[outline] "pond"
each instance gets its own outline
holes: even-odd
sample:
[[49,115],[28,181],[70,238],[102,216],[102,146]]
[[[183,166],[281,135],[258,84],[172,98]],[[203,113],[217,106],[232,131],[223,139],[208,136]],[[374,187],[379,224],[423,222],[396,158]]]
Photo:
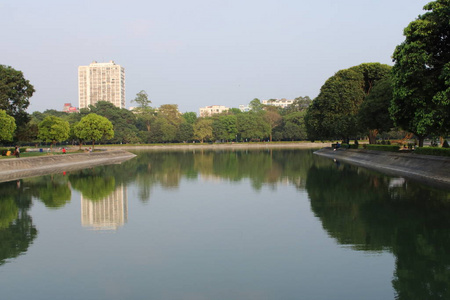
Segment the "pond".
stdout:
[[199,149],[187,151],[136,151],[137,157],[121,164],[91,168],[79,171],[25,179],[0,184],[0,286],[2,299],[319,299],[450,299],[450,192],[400,178],[391,177],[314,155],[312,150],[266,150],[207,151]]

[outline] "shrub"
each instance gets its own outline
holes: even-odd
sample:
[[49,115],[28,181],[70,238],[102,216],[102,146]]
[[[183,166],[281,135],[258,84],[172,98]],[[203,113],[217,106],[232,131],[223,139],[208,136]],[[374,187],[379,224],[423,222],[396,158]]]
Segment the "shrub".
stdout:
[[400,148],[400,146],[394,145],[380,145],[368,144],[364,144],[364,148],[369,150],[384,151],[397,152]]
[[431,147],[420,147],[415,149],[414,153],[419,154],[426,155],[445,156],[450,156],[450,148]]

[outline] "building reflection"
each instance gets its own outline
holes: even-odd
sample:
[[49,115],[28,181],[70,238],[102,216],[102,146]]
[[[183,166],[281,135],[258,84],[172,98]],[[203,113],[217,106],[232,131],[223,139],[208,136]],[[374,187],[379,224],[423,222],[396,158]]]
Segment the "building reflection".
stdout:
[[82,196],[81,197],[81,222],[83,227],[89,227],[94,230],[116,230],[127,222],[128,214],[128,202],[126,188],[123,184],[108,196],[102,199],[94,201]]

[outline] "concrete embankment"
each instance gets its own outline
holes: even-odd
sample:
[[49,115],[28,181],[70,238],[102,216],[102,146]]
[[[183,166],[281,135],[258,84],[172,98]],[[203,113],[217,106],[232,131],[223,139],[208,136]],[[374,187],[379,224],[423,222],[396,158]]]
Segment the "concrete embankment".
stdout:
[[134,157],[137,155],[121,150],[113,150],[109,151],[105,151],[89,153],[64,154],[56,155],[47,155],[35,157],[4,159],[0,161],[0,182],[10,181],[22,178],[51,174],[67,171],[72,171],[100,165],[117,164]]
[[315,154],[335,159],[341,161],[379,171],[391,175],[405,177],[443,187],[450,188],[450,157],[443,157],[424,155],[419,155],[412,153],[398,153],[379,151],[363,150],[341,149],[334,151],[329,147],[314,152]]

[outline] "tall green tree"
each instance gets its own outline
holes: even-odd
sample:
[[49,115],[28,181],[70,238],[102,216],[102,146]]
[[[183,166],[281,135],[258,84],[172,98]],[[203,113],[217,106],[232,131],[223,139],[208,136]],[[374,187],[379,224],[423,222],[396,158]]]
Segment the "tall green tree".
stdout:
[[283,132],[284,134],[284,138],[290,140],[303,140],[307,138],[305,122],[304,118],[307,111],[303,111],[295,111],[288,114],[283,118],[284,124],[284,128]]
[[258,98],[254,98],[250,103],[249,106],[252,112],[258,112],[262,111],[262,110],[264,106]]
[[11,116],[7,115],[6,111],[0,109],[0,141],[12,141],[15,129],[16,129],[15,119]]
[[122,143],[137,142],[138,138],[137,136],[138,130],[136,126],[137,122],[136,115],[131,111],[124,108],[119,108],[115,106],[111,103],[106,101],[98,101],[94,106],[90,105],[90,112],[106,118],[111,122],[113,126],[114,134],[110,140],[114,143]]
[[365,63],[360,65],[339,71],[333,76],[329,78],[321,88],[319,95],[313,101],[305,117],[309,139],[332,139],[341,138],[348,142],[349,138],[364,132],[358,126],[358,120],[357,115],[361,104],[367,95],[369,95],[376,82],[388,75],[390,71],[390,66],[377,63]]
[[215,139],[220,140],[230,141],[235,139],[238,132],[237,129],[237,119],[235,115],[221,115],[213,119],[214,120],[212,125],[213,129],[213,135]]
[[51,148],[56,142],[60,142],[68,139],[70,131],[70,126],[68,122],[63,120],[60,118],[53,116],[46,116],[43,121],[39,123],[38,128],[39,131],[38,136],[39,139],[45,142],[51,142]]
[[155,117],[155,109],[150,106],[151,102],[148,98],[148,94],[143,90],[138,93],[137,93],[135,98],[130,102],[134,102],[138,104],[139,105],[132,110],[137,114],[138,119],[141,119],[145,124],[148,132],[151,128],[151,123],[154,119]]
[[369,144],[376,144],[376,134],[385,132],[388,132],[394,125],[389,113],[389,108],[392,97],[392,81],[390,76],[387,76],[375,84],[372,91],[362,103],[358,113],[359,122],[359,126],[367,131],[375,134],[369,134]]
[[95,146],[95,141],[98,141],[102,139],[110,139],[114,137],[114,132],[112,123],[106,118],[98,115],[94,113],[92,113],[80,119],[82,120],[74,126],[74,131],[75,135],[81,140],[88,141],[92,141],[93,149]]
[[421,15],[407,26],[404,31],[405,41],[396,47],[393,56],[393,84],[394,88],[390,111],[396,125],[417,135],[419,139],[419,146],[423,146],[423,141],[426,136],[431,134],[440,135],[447,135],[450,131],[450,5],[450,0],[437,0],[424,5],[425,14]]
[[22,72],[15,69],[9,66],[0,65],[0,109],[5,110],[7,114],[15,118],[16,124],[20,127],[26,124],[29,120],[29,115],[25,112],[30,103],[29,100],[32,96],[35,90],[28,80],[26,80]]
[[194,138],[195,138],[201,141],[202,144],[205,140],[211,139],[213,136],[213,128],[212,126],[213,120],[209,118],[199,118],[193,127],[194,131]]
[[273,106],[267,106],[264,108],[265,112],[263,116],[263,120],[269,125],[269,140],[272,141],[272,133],[274,129],[282,123],[282,117],[279,112],[277,107]]
[[197,114],[194,112],[186,112],[182,114],[182,118],[188,123],[190,124],[194,124],[197,119]]
[[169,122],[170,123],[176,127],[180,125],[182,121],[181,114],[178,109],[178,105],[176,104],[165,104],[160,106],[158,110],[157,115],[166,118]]
[[238,133],[242,139],[249,141],[254,140],[260,140],[266,138],[270,135],[270,125],[265,121],[260,113],[249,112],[247,113],[237,114],[237,125]]

